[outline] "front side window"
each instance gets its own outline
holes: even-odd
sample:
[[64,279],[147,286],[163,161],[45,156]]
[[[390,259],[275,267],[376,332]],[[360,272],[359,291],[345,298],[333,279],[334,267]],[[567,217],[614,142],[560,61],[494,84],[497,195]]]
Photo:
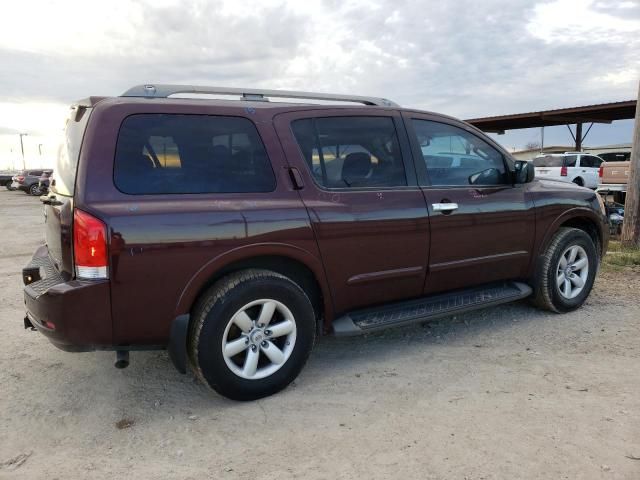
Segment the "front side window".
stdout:
[[442,186],[495,185],[507,183],[507,175],[503,157],[501,153],[482,139],[460,128],[446,124],[432,121],[413,119],[413,126],[431,185]]
[[275,177],[263,144],[253,123],[246,118],[199,115],[157,114],[138,114],[126,118],[122,124],[118,137],[114,167],[114,181],[117,188],[126,194],[229,193],[269,192],[275,189]]
[[330,117],[297,120],[292,123],[292,129],[304,158],[317,184],[330,188],[350,188],[406,186],[407,182],[396,130],[392,118],[388,117]]

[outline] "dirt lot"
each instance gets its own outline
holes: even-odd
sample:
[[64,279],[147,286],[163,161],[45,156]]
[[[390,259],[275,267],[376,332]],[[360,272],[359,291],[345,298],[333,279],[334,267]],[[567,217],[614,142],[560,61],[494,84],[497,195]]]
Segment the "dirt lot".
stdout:
[[101,478],[303,478],[308,479],[347,478],[498,479],[567,478],[639,479],[640,467],[640,271],[603,272],[585,308],[563,316],[537,311],[524,302],[417,326],[354,339],[323,338],[296,384],[276,396],[253,403],[237,403],[221,398],[198,383],[192,375],[178,375],[164,352],[133,353],[128,370],[113,369],[113,353],[67,354],[52,347],[42,335],[22,329],[23,310],[20,271],[42,239],[42,208],[37,199],[3,189],[0,196],[0,478],[36,479]]

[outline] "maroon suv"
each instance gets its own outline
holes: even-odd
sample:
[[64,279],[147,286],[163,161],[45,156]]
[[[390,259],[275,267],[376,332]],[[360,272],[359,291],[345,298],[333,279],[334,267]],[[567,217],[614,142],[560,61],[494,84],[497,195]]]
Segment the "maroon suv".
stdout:
[[[36,328],[58,347],[67,351],[116,350],[118,367],[126,367],[130,350],[167,348],[178,371],[185,372],[188,362],[204,382],[226,397],[245,400],[263,397],[284,388],[300,373],[318,334],[351,335],[418,322],[529,297],[537,306],[561,313],[581,307],[589,293],[608,240],[602,205],[596,193],[572,184],[535,180],[532,164],[513,160],[503,148],[474,127],[445,115],[402,108],[385,99],[309,93],[145,84],[115,98],[91,97],[72,107],[54,179],[45,198],[46,240],[24,271],[25,327]],[[230,100],[172,97],[184,93],[241,96]],[[283,99],[322,100],[324,105],[294,103]]]

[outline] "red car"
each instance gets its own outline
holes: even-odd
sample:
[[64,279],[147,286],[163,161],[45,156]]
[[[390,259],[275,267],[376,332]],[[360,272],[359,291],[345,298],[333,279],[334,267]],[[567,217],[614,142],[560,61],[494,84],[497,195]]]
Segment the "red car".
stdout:
[[[564,313],[580,307],[588,296],[609,238],[602,203],[594,192],[571,184],[535,180],[532,164],[513,160],[507,151],[476,128],[448,116],[405,108],[381,98],[310,93],[160,85],[135,87],[118,98],[91,97],[73,106],[66,130],[67,140],[46,198],[46,242],[24,270],[25,326],[37,329],[57,346],[67,351],[116,350],[118,367],[127,366],[130,350],[167,348],[176,367],[183,373],[189,365],[206,384],[229,398],[248,400],[272,394],[287,386],[300,372],[318,335],[355,335],[527,298],[542,308]],[[230,100],[171,98],[178,93],[224,94],[237,97]],[[304,99],[306,104],[267,100]],[[315,99],[335,104],[313,105]]]

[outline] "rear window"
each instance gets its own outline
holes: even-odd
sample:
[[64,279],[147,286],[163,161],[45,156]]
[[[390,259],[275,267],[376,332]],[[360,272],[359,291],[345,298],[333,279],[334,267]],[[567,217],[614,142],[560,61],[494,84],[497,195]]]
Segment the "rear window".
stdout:
[[157,114],[140,114],[127,117],[122,124],[117,141],[114,169],[114,182],[117,188],[126,194],[176,194],[269,192],[275,190],[275,177],[264,146],[253,123],[245,118],[201,115]]
[[558,156],[554,156],[548,155],[549,156],[538,157],[533,160],[534,167],[563,167],[563,157]]
[[81,145],[89,116],[91,112],[91,108],[72,108],[70,116],[67,121],[63,138],[59,146],[54,178],[51,188],[52,192],[67,196],[72,196],[74,192],[76,174]]

